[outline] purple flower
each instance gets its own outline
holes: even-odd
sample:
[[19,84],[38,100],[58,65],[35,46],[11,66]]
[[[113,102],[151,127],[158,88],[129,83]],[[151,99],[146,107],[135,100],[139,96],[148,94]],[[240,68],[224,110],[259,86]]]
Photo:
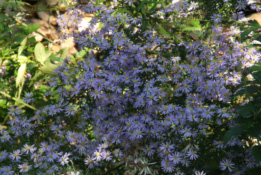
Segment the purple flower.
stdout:
[[153,145],[148,145],[144,148],[143,152],[149,156],[151,156],[155,154],[155,148],[157,148]]
[[4,160],[8,157],[8,154],[6,150],[2,151],[0,153],[0,162],[2,162]]
[[26,102],[24,103],[29,103],[34,102],[33,95],[31,92],[30,93],[26,93],[24,97],[23,96],[23,100]]
[[28,165],[27,161],[26,163],[25,163],[18,165],[19,170],[20,168],[19,172],[22,173],[27,172],[31,169],[31,165]]
[[21,157],[21,151],[19,149],[10,154],[10,158],[15,161],[19,161],[21,159],[20,155]]
[[238,0],[237,3],[237,7],[235,7],[239,10],[244,10],[245,9],[247,4],[245,0]]
[[102,154],[103,159],[107,161],[113,160],[112,159],[112,157],[111,152],[107,151],[103,151]]
[[176,152],[172,155],[171,155],[170,159],[175,165],[181,162],[182,161],[181,154],[178,152]]
[[163,159],[161,162],[161,166],[164,171],[170,173],[174,171],[174,167],[176,166],[172,163],[173,162],[168,159]]
[[13,171],[11,166],[2,166],[4,167],[0,167],[0,173],[4,175],[13,175],[14,173],[14,171]]
[[230,172],[232,172],[232,170],[234,167],[234,163],[231,162],[231,160],[225,159],[224,159],[220,162],[220,166],[219,164],[221,170],[223,171],[228,170]]
[[223,16],[219,14],[213,14],[215,15],[211,16],[211,18],[214,22],[215,23],[220,23],[222,21],[221,17]]
[[159,148],[159,151],[165,154],[169,154],[174,150],[174,146],[169,142],[165,142],[167,143],[162,143]]
[[195,175],[205,175],[207,174],[203,171],[197,171],[196,170]]
[[64,165],[69,163],[69,159],[70,153],[65,153],[59,160],[60,163],[63,167]]
[[32,153],[36,150],[36,149],[33,144],[32,146],[31,146],[27,144],[25,144],[23,149],[22,150],[23,152],[27,154]]
[[239,12],[233,13],[232,18],[232,19],[236,21],[236,20],[240,20],[246,16],[244,15],[243,11],[241,11]]
[[73,105],[67,105],[65,108],[65,113],[68,115],[75,115],[77,111],[77,106]]
[[88,165],[89,168],[93,168],[96,164],[97,166],[97,163],[95,159],[91,157],[86,157],[88,158],[84,161],[86,165]]
[[186,156],[187,154],[187,158],[188,156],[190,160],[194,160],[198,158],[199,156],[198,157],[197,152],[191,149],[187,152]]

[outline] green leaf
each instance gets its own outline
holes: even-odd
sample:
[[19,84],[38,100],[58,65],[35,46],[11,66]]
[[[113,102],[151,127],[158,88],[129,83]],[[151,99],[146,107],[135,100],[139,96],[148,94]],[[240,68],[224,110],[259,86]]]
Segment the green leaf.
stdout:
[[140,3],[139,4],[137,8],[138,12],[141,8],[144,8],[144,1],[143,1]]
[[261,169],[260,167],[256,167],[258,168],[254,168],[248,169],[246,170],[245,174],[250,175],[260,175]]
[[234,127],[228,130],[225,134],[223,140],[224,144],[228,144],[227,143],[232,137],[236,137],[243,133],[244,129],[244,127],[240,126],[236,126],[238,127]]
[[261,63],[256,63],[256,64],[249,68],[248,69],[249,73],[253,72],[254,71],[261,71]]
[[7,107],[6,104],[6,100],[4,100],[0,99],[0,107],[6,108]]
[[242,40],[252,32],[252,30],[248,29],[250,30],[245,30],[245,31],[241,33],[241,36]]
[[240,89],[237,93],[236,91],[236,95],[235,93],[236,96],[245,94],[246,92],[250,94],[252,94],[258,91],[259,90],[261,90],[261,87],[255,86],[247,86],[245,90],[245,88]]
[[159,30],[160,34],[164,35],[168,35],[166,36],[170,37],[170,33],[165,30],[160,24],[159,26]]
[[261,71],[257,71],[259,72],[252,73],[253,78],[258,82],[261,83]]
[[67,49],[66,47],[65,50],[64,48],[61,56],[61,60],[65,59],[69,51],[68,47]]
[[22,63],[24,64],[20,64],[22,65],[19,67],[16,79],[16,87],[17,87],[21,84],[22,84],[25,79],[24,76],[24,74],[26,70],[26,63]]
[[201,27],[199,19],[194,19],[188,22],[190,23],[187,24],[192,25],[190,28],[190,26],[182,28],[182,30],[187,31],[201,31],[202,29],[202,27]]
[[261,161],[261,146],[259,145],[260,146],[255,146],[252,148],[252,152],[251,152],[254,157],[258,163],[259,162]]
[[49,63],[47,63],[38,69],[42,72],[48,74],[52,74],[54,70],[59,66],[54,64],[47,62]]
[[45,52],[46,59],[50,57],[52,53],[52,51],[48,50]]
[[26,33],[27,32],[29,34],[36,31],[41,27],[40,24],[31,24],[27,25]]
[[260,27],[259,23],[255,20],[250,20],[249,22],[248,20],[249,27],[250,25],[252,29],[256,29],[260,28]]
[[254,110],[253,105],[252,107],[251,103],[249,103],[243,106],[240,106],[236,108],[237,113],[241,116],[246,118],[250,116],[251,116],[251,115]]
[[22,40],[21,44],[18,49],[18,57],[19,57],[24,49],[25,46],[27,41],[27,36]]
[[259,125],[255,125],[252,127],[247,129],[247,130],[246,134],[251,137],[255,138],[259,138],[259,137],[261,133],[261,129],[260,131],[261,124],[257,124]]
[[34,51],[35,56],[37,60],[38,61],[43,65],[45,60],[46,60],[47,57],[46,56],[45,50],[43,44],[39,42],[39,43],[36,44]]

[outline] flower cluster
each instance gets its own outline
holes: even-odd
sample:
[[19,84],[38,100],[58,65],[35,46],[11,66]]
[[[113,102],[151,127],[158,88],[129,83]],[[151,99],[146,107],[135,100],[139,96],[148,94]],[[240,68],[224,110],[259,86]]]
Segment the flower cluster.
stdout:
[[[253,158],[246,146],[246,142],[233,136],[227,144],[222,143],[222,136],[226,130],[234,125],[235,116],[231,109],[233,87],[240,83],[242,75],[241,70],[252,65],[258,61],[259,53],[234,39],[238,32],[232,27],[223,32],[221,21],[222,16],[217,14],[212,17],[214,27],[213,36],[208,42],[201,40],[188,40],[176,41],[157,32],[161,25],[149,28],[144,24],[148,20],[166,20],[171,23],[179,22],[185,17],[189,17],[198,4],[183,1],[170,4],[164,7],[158,5],[151,17],[135,16],[117,11],[117,4],[106,5],[90,3],[80,9],[84,12],[95,14],[87,31],[74,31],[64,36],[74,36],[75,41],[80,49],[91,48],[85,58],[74,63],[73,59],[66,59],[63,65],[55,70],[56,76],[50,80],[50,86],[53,90],[46,93],[46,98],[59,97],[59,102],[55,104],[50,104],[37,111],[32,118],[27,118],[23,111],[17,108],[10,109],[11,120],[9,121],[10,129],[0,128],[1,144],[0,161],[5,163],[0,169],[0,173],[7,175],[16,172],[26,172],[35,171],[39,174],[49,174],[63,171],[60,167],[66,164],[71,160],[78,162],[81,169],[94,168],[102,172],[111,171],[118,167],[127,172],[150,174],[211,174],[212,170],[201,163],[221,161],[217,168],[220,174],[243,172],[248,168],[260,166]],[[62,28],[66,28],[77,23],[81,15],[78,10],[69,23],[64,21],[62,16],[57,20]],[[23,99],[29,103],[34,101],[32,94],[28,93]],[[237,10],[245,9],[245,1],[239,0]],[[127,1],[126,5],[130,7],[136,6],[134,1]],[[14,146],[3,150],[5,144]],[[242,18],[239,11],[235,19]]]

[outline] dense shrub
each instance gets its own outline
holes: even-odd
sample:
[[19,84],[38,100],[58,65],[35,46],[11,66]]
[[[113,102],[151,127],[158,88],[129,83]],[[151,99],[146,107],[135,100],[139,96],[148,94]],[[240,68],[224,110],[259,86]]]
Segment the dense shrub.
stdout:
[[[228,139],[227,143],[223,143],[223,136],[230,128],[235,126],[236,113],[233,112],[233,107],[239,103],[236,98],[232,97],[236,90],[235,86],[240,85],[243,70],[258,61],[260,54],[254,49],[247,48],[245,44],[238,41],[240,32],[235,26],[223,29],[221,15],[217,13],[211,17],[212,21],[202,27],[200,20],[194,18],[193,13],[197,7],[197,3],[184,1],[173,3],[166,1],[138,1],[119,2],[115,1],[104,4],[90,2],[86,5],[77,7],[68,12],[72,16],[69,21],[64,16],[60,16],[58,20],[65,37],[74,36],[79,48],[87,53],[84,59],[78,57],[65,59],[64,64],[55,70],[57,76],[50,79],[51,90],[45,94],[46,99],[57,98],[59,102],[46,105],[34,113],[32,118],[18,108],[10,108],[10,117],[8,129],[1,129],[1,143],[0,161],[4,165],[0,170],[1,174],[12,174],[16,172],[31,174],[47,174],[63,172],[62,166],[69,163],[70,158],[78,170],[91,174],[216,174],[243,174],[249,168],[260,167],[251,154],[251,140],[235,136]],[[77,27],[82,17],[80,10],[95,14],[88,30],[78,31]],[[245,8],[239,0],[236,9],[241,10]],[[75,27],[73,31],[66,30],[71,27]]]

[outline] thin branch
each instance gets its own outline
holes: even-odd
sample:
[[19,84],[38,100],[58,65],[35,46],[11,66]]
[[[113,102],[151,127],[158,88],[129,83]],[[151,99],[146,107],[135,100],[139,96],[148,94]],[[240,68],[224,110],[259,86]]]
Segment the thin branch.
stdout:
[[[8,59],[13,60],[21,60],[17,57],[0,57],[0,60],[4,60]],[[34,63],[36,62],[30,60],[26,60],[25,62]]]
[[0,95],[1,94],[9,98],[11,98],[11,99],[23,104],[24,105],[34,110],[38,110],[36,108],[28,104],[17,98],[13,97],[9,95],[4,92],[0,91]]

